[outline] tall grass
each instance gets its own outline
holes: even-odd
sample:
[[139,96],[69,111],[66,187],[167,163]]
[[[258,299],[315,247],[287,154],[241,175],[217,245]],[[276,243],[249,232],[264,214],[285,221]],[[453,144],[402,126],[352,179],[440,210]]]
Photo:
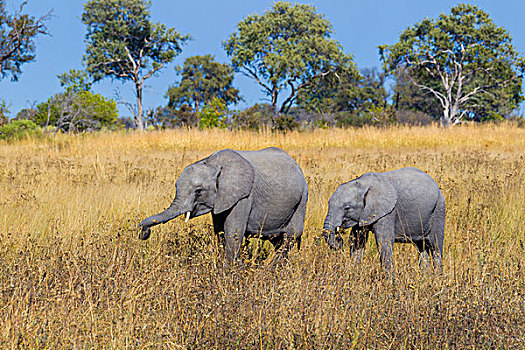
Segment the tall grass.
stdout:
[[[57,137],[0,144],[0,347],[5,348],[346,348],[514,348],[525,347],[525,130],[505,124],[501,126],[465,126],[443,129],[437,127],[333,130],[281,134],[215,130],[181,130],[141,133],[114,133]],[[212,232],[210,216],[199,217],[185,224],[181,218],[155,228],[149,241],[138,241],[135,227],[140,220],[167,207],[174,195],[174,182],[185,166],[222,148],[255,149],[271,146],[281,147],[296,159],[308,180],[310,192],[302,251],[293,250],[288,263],[274,270],[266,268],[263,252],[255,257],[252,249],[244,248],[242,267],[230,268],[225,263]],[[362,264],[354,264],[347,251],[331,252],[319,236],[330,195],[339,184],[368,171],[381,171],[413,165],[429,173],[439,183],[447,203],[447,216],[443,276],[419,271],[417,251],[413,246],[399,244],[394,247],[395,278],[383,277],[374,240],[370,238]]]

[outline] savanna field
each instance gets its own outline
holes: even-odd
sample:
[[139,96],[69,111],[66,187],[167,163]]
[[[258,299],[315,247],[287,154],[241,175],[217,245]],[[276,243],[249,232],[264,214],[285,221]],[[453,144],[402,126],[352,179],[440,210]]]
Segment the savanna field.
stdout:
[[[434,126],[321,130],[283,133],[212,130],[179,130],[137,133],[107,133],[52,137],[0,143],[0,348],[79,349],[167,348],[172,349],[240,348],[245,349],[402,348],[525,348],[525,129],[510,125],[439,127]],[[141,220],[166,208],[175,195],[175,182],[184,167],[222,148],[248,150],[276,146],[288,152],[301,166],[310,187],[305,231],[301,250],[293,249],[288,262],[273,269],[267,267],[274,249],[253,239],[242,250],[242,266],[227,267],[214,235],[209,214],[186,223],[182,217],[154,228],[149,241],[139,241],[136,226]],[[419,270],[417,249],[410,245],[394,245],[394,278],[384,277],[373,237],[369,239],[362,264],[355,264],[347,250],[332,251],[320,237],[329,197],[338,185],[366,172],[390,170],[411,165],[428,172],[440,186],[447,204],[443,276]]]

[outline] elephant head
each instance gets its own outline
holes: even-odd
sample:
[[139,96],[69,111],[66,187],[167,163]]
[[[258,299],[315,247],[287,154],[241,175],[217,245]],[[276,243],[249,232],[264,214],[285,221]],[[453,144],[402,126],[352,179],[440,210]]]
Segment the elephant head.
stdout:
[[341,249],[343,241],[338,234],[339,231],[356,226],[363,227],[371,225],[381,218],[390,213],[394,208],[397,202],[397,191],[389,180],[380,174],[371,173],[367,173],[356,179],[339,186],[329,200],[329,209],[324,223],[323,234],[330,246],[335,249]]
[[139,225],[141,229],[140,239],[148,239],[151,232],[150,227],[167,222],[181,215],[186,213],[186,221],[192,218],[209,213],[219,214],[231,208],[241,199],[250,195],[255,176],[253,166],[235,151],[227,149],[213,154],[207,158],[190,165],[185,168],[176,182],[176,195],[169,208],[160,213],[144,219]]

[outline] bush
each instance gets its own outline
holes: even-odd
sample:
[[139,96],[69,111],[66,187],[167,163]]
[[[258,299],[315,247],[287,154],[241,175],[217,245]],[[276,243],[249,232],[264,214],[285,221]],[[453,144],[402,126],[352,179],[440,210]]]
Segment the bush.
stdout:
[[158,107],[154,110],[151,110],[146,113],[146,124],[154,126],[157,129],[163,129],[186,126],[196,126],[198,125],[196,113],[187,105],[181,105],[178,109],[168,106]]
[[210,103],[211,104],[206,105],[198,115],[199,117],[199,128],[211,128],[215,127],[220,128],[226,128],[226,115],[227,109],[226,105],[222,100],[218,98],[214,98]]
[[298,128],[299,127],[299,123],[293,117],[293,116],[286,115],[282,115],[275,119],[274,129],[280,131],[291,131]]
[[334,117],[336,121],[336,126],[341,127],[362,127],[366,125],[370,124],[370,122],[364,119],[363,115],[354,112],[346,111],[342,111],[336,113]]
[[240,111],[236,111],[231,118],[231,127],[238,129],[242,129],[259,130],[262,128],[271,126],[272,113],[270,105],[262,104],[255,104],[255,105],[246,109]]
[[420,126],[432,124],[434,120],[433,121],[432,117],[425,113],[420,111],[406,110],[399,110],[396,112],[396,116],[398,123],[405,125],[420,125]]
[[33,121],[42,127],[53,126],[62,131],[67,132],[81,132],[99,130],[103,128],[114,128],[117,124],[118,112],[116,102],[111,99],[107,99],[99,94],[94,94],[89,91],[67,92],[61,93],[49,98],[48,101],[41,103],[32,111],[28,111],[24,113],[25,117]]
[[37,137],[43,134],[42,128],[33,122],[29,120],[15,120],[1,127],[0,128],[0,139],[5,140],[15,140],[22,139],[28,137]]
[[8,123],[8,117],[9,111],[7,103],[4,100],[0,99],[0,127]]

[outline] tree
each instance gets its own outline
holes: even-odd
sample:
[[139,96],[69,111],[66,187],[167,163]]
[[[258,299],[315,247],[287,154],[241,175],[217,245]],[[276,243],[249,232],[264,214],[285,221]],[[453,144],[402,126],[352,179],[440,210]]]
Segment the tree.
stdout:
[[231,124],[233,128],[259,130],[264,127],[271,125],[272,107],[267,104],[255,104],[255,105],[245,109],[234,112],[231,117]]
[[118,114],[116,102],[110,99],[105,98],[99,94],[95,94],[90,91],[91,83],[88,82],[87,72],[75,70],[70,70],[69,72],[58,75],[61,85],[65,88],[65,92],[59,93],[51,97],[45,102],[39,104],[34,108],[22,110],[17,116],[18,119],[28,119],[33,121],[40,126],[45,127],[52,126],[59,130],[66,132],[79,132],[99,130],[104,127],[113,127],[116,125]]
[[225,103],[219,98],[215,97],[198,113],[199,127],[203,129],[208,128],[226,128],[226,119],[227,107]]
[[511,37],[506,30],[494,24],[487,13],[472,5],[461,4],[452,8],[450,15],[442,14],[436,20],[426,19],[401,33],[399,42],[392,46],[384,45],[379,47],[385,69],[391,72],[401,67],[407,69],[412,82],[421,89],[430,92],[442,107],[441,121],[444,126],[459,122],[463,117],[472,113],[478,99],[483,95],[493,93],[511,84],[521,84],[525,67],[524,59],[517,54],[512,44]]
[[143,117],[142,93],[145,80],[153,76],[161,69],[175,58],[182,50],[182,46],[190,37],[179,34],[174,28],[168,28],[163,24],[151,22],[149,9],[151,2],[142,0],[89,0],[84,6],[82,21],[87,27],[86,41],[87,45],[84,61],[88,71],[93,77],[95,81],[108,77],[124,81],[132,81],[135,87],[136,99],[136,110],[134,110],[135,127],[142,131],[144,126]]
[[0,68],[1,72],[0,79],[4,78],[10,74],[13,81],[17,81],[21,71],[21,66],[26,63],[33,61],[35,58],[35,38],[41,34],[48,34],[48,30],[44,23],[49,19],[51,12],[37,18],[23,13],[23,9],[27,1],[22,2],[18,11],[13,15],[9,15],[5,10],[5,0],[0,0]]
[[[442,106],[430,91],[421,89],[411,82],[412,81],[407,70],[400,67],[393,72],[394,81],[392,89],[393,89],[393,105],[395,110],[401,113],[407,111],[420,112],[432,117],[432,119],[439,121],[443,112]],[[435,80],[434,83],[437,85],[433,88],[438,88],[439,81]]]
[[8,123],[8,114],[10,113],[8,105],[3,99],[0,99],[0,126],[2,126]]
[[[384,124],[385,119],[390,119],[390,108],[388,104],[388,95],[385,85],[386,78],[384,72],[380,72],[377,68],[365,68],[359,72],[353,65],[339,66],[334,75],[317,78],[313,89],[305,88],[298,96],[297,102],[298,106],[309,112],[321,114],[321,119],[314,121],[319,124],[332,124],[336,122],[340,125],[346,125],[361,126],[365,124]],[[386,114],[389,118],[383,118]]]
[[181,83],[170,87],[167,93],[169,100],[168,106],[178,109],[183,105],[187,105],[197,114],[204,106],[209,104],[215,98],[220,98],[225,105],[236,104],[240,99],[238,90],[234,88],[232,84],[234,79],[233,68],[229,65],[216,62],[214,56],[208,55],[203,56],[195,56],[187,58],[184,62],[183,67],[177,67],[175,71],[182,76]]
[[160,106],[153,110],[147,113],[147,125],[160,129],[188,126],[198,126],[197,114],[186,105],[182,105],[179,109],[175,109],[169,106]]
[[348,95],[354,95],[358,87],[360,81],[362,81],[363,77],[355,66],[354,62],[350,59],[346,59],[334,69],[334,74],[319,76],[312,79],[313,84],[310,84],[298,92],[296,102],[298,106],[308,111],[323,114],[349,109],[348,104],[352,98]]
[[70,133],[73,132],[82,132],[99,130],[104,127],[114,127],[117,121],[118,114],[116,102],[110,99],[105,98],[99,94],[94,94],[89,91],[68,91],[63,93],[59,93],[51,97],[45,102],[38,104],[35,111],[26,117],[40,126],[44,127],[53,126],[58,130]]
[[[287,113],[296,100],[298,92],[314,82],[314,78],[333,73],[338,65],[346,59],[352,59],[345,56],[339,43],[330,38],[333,33],[331,23],[321,15],[317,13],[315,7],[303,4],[292,4],[285,2],[276,2],[271,10],[262,15],[251,15],[242,20],[238,25],[237,29],[223,45],[227,53],[231,58],[234,69],[253,79],[262,87],[262,91],[270,97],[273,110],[273,116],[274,122],[279,113]],[[278,101],[279,95],[285,92],[289,93],[278,108]]]
[[78,70],[72,69],[67,72],[58,75],[61,87],[65,87],[66,92],[71,92],[90,91],[93,82],[90,78],[88,72],[82,70]]

